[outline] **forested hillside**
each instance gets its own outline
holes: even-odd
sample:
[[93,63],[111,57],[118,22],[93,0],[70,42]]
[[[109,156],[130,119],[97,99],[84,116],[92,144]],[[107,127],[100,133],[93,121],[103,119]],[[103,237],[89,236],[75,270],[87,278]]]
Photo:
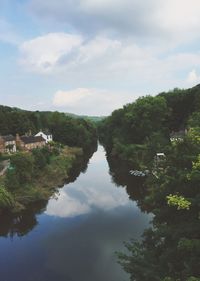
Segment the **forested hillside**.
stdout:
[[17,133],[21,135],[30,132],[35,135],[40,129],[45,130],[49,130],[53,135],[54,141],[71,146],[83,147],[83,149],[87,149],[97,142],[96,130],[92,122],[79,118],[75,118],[67,116],[63,113],[55,112],[51,112],[27,111],[9,107],[5,106],[0,106],[0,134],[3,135],[11,134],[15,135]]
[[83,119],[91,121],[95,123],[97,123],[101,121],[107,117],[105,116],[93,116],[83,115],[79,115],[71,113],[65,113],[66,115],[67,116],[80,119],[80,118]]

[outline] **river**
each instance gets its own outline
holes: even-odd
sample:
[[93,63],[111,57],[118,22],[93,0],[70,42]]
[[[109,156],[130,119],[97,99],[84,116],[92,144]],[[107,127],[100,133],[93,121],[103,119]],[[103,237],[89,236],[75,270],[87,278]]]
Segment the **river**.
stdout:
[[8,217],[4,218],[0,223],[0,281],[104,281],[128,281],[129,277],[117,262],[115,251],[124,250],[123,241],[127,241],[133,238],[139,239],[144,230],[149,224],[150,216],[142,212],[137,206],[136,201],[130,199],[125,188],[114,182],[113,178],[109,172],[109,168],[103,147],[99,145],[98,149],[91,158],[86,171],[79,176],[73,183],[66,184],[64,187],[59,189],[59,194],[51,198],[48,203],[41,204],[40,206],[32,206],[29,211],[18,218],[12,219]]

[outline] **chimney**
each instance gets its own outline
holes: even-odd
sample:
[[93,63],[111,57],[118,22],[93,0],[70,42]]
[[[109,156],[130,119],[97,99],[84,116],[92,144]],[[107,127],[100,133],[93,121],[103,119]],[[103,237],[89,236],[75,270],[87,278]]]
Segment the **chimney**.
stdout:
[[16,135],[16,141],[20,141],[20,138],[18,132]]
[[16,137],[16,146],[19,148],[21,145],[21,140],[19,134],[17,132]]

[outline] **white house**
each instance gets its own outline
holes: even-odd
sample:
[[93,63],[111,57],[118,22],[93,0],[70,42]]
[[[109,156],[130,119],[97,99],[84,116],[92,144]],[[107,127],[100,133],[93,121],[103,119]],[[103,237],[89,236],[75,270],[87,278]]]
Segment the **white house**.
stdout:
[[10,135],[5,135],[7,136],[0,136],[0,152],[3,153],[15,153],[16,151],[16,140],[14,136]]
[[41,131],[39,132],[34,136],[41,136],[44,140],[45,138],[46,143],[53,141],[53,137],[52,134],[48,133],[45,133]]

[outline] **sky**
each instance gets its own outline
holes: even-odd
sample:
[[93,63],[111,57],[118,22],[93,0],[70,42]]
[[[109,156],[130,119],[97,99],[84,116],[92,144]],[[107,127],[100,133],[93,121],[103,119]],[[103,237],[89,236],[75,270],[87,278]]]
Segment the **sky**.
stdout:
[[175,88],[189,88],[200,83],[200,0],[194,0],[91,0],[0,0],[0,104],[31,110],[54,110],[89,115],[106,115],[128,103],[135,101],[139,96],[152,95]]

